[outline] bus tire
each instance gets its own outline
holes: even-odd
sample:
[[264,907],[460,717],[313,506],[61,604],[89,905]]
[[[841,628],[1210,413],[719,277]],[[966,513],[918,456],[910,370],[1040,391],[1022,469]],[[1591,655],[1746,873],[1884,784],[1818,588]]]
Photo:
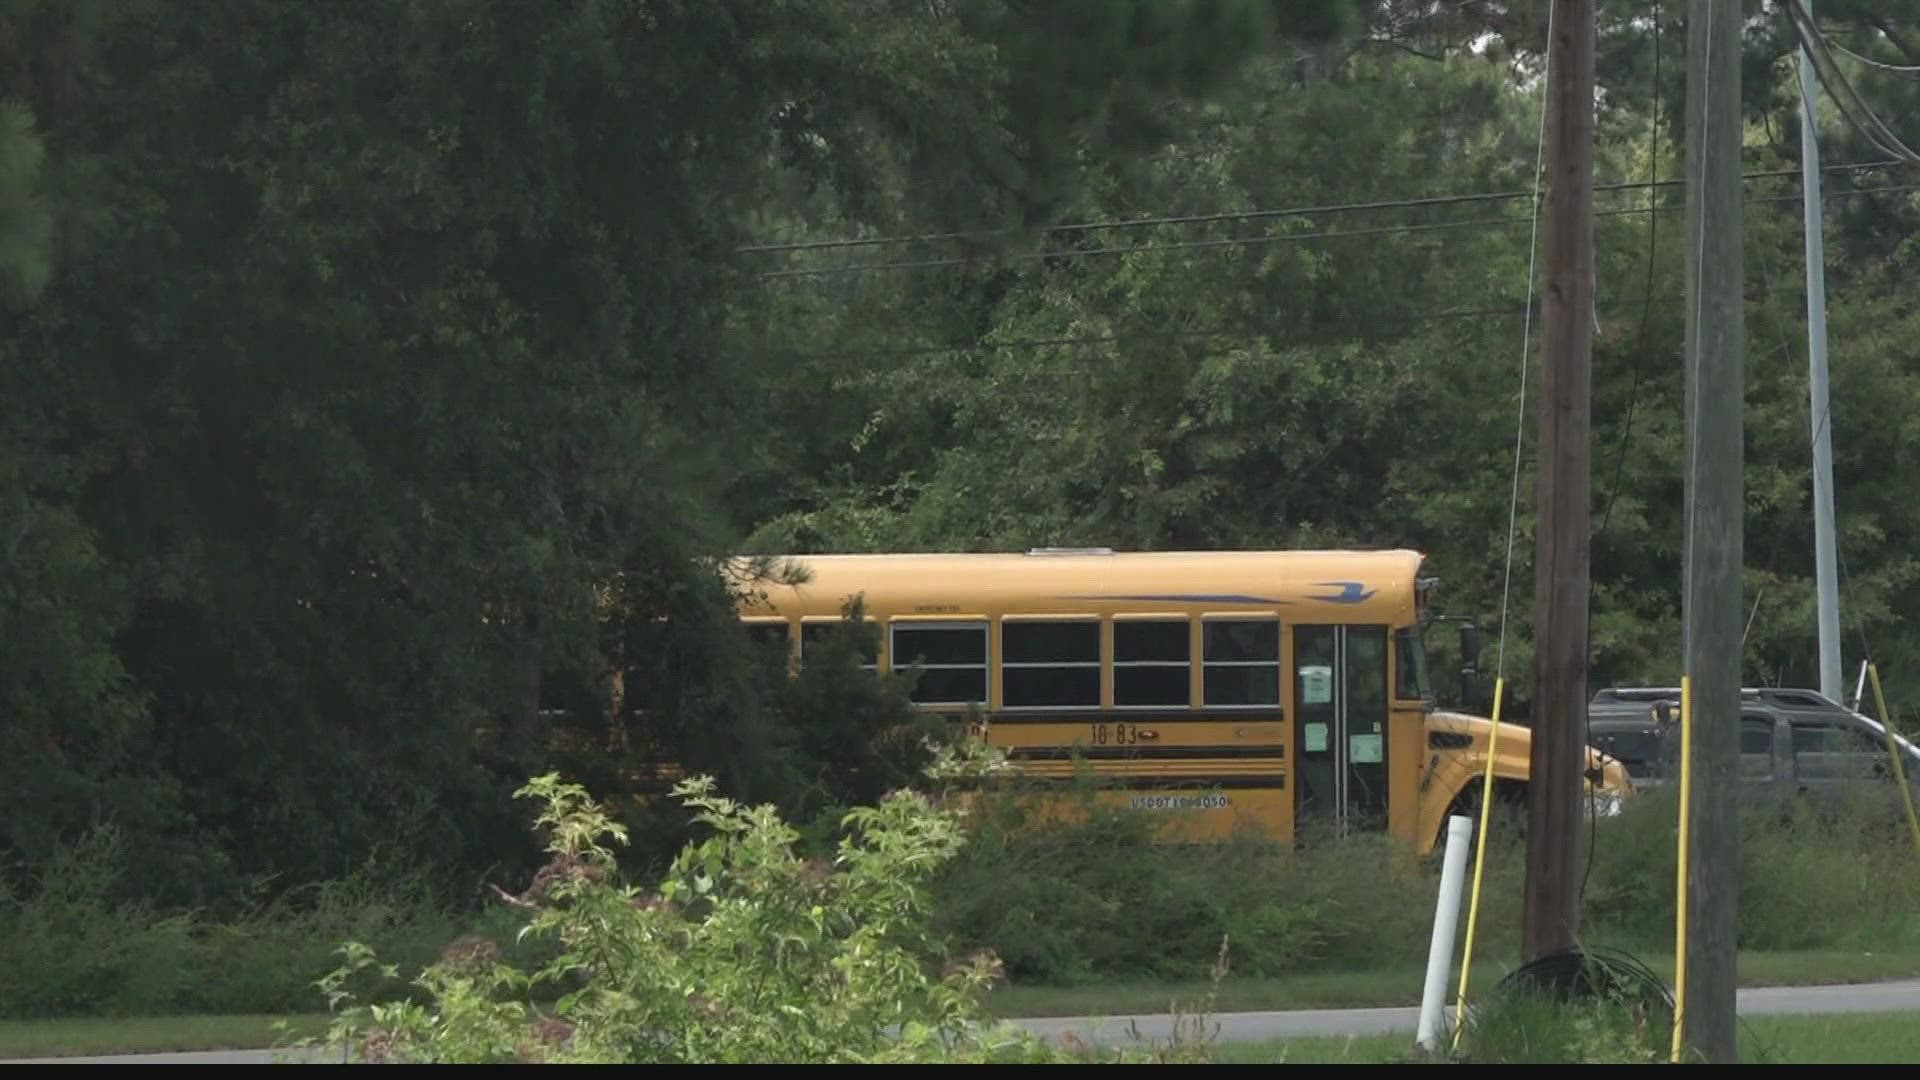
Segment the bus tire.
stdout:
[[[1494,782],[1494,808],[1488,816],[1487,828],[1493,836],[1509,836],[1525,839],[1528,802],[1528,785],[1523,781],[1496,778]],[[1454,815],[1463,815],[1471,820],[1477,833],[1481,825],[1482,781],[1476,780],[1466,785],[1454,798],[1438,827],[1435,843],[1436,852],[1443,851],[1447,832],[1447,819]]]

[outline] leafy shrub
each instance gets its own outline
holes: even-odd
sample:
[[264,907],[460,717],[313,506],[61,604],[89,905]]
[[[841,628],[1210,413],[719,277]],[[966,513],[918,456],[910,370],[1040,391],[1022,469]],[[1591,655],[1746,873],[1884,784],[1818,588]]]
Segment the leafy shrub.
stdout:
[[[831,863],[796,853],[797,834],[769,806],[745,807],[712,794],[712,780],[700,777],[674,789],[712,835],[681,850],[656,891],[620,883],[610,842],[625,843],[627,834],[577,787],[547,774],[518,793],[541,800],[551,859],[523,894],[500,896],[527,918],[522,932],[557,943],[554,961],[530,973],[501,960],[496,943],[475,937],[459,941],[415,980],[424,1000],[360,1005],[347,983],[376,965],[373,949],[351,943],[342,950],[347,961],[322,983],[339,1015],[327,1039],[360,1061],[469,1063],[1032,1062],[1077,1060],[1022,1031],[990,1023],[978,999],[994,979],[995,959],[987,954],[947,959],[931,935],[927,879],[966,842],[957,815],[919,794],[898,792],[846,814],[837,856]],[[542,985],[559,991],[550,1008],[530,999]]]
[[106,826],[56,849],[31,876],[12,886],[0,882],[0,1015],[19,1018],[82,1015],[139,1015],[313,1011],[325,1006],[313,982],[333,967],[332,946],[345,936],[363,939],[408,962],[424,963],[464,927],[462,918],[398,866],[371,865],[362,874],[289,892],[218,922],[192,910],[164,910],[126,898],[126,837]]

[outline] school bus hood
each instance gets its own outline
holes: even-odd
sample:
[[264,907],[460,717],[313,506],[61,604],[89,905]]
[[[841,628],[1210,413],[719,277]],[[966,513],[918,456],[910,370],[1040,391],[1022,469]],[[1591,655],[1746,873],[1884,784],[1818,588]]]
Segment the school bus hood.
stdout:
[[[1483,762],[1494,728],[1491,718],[1450,710],[1436,710],[1429,717],[1429,731],[1441,741],[1448,735],[1466,737],[1464,742],[1454,741],[1455,749],[1468,751],[1476,761]],[[1520,724],[1500,722],[1496,752],[1495,777],[1523,780],[1528,774],[1531,758],[1531,728]],[[1590,784],[1597,775],[1599,791],[1624,797],[1632,792],[1632,785],[1624,766],[1620,761],[1588,745],[1584,768]]]

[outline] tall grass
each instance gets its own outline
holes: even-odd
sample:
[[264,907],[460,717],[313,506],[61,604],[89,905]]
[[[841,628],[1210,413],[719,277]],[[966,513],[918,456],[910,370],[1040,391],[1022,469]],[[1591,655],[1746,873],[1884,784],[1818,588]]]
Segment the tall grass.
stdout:
[[1460,1060],[1477,1064],[1653,1064],[1661,1062],[1672,1031],[1672,1017],[1663,1010],[1649,1010],[1633,1000],[1608,997],[1563,1000],[1525,987],[1496,993],[1472,1010],[1463,1033]]
[[[1831,949],[1896,951],[1920,949],[1920,855],[1884,792],[1865,784],[1826,806],[1798,799],[1744,802],[1740,808],[1738,924],[1739,948],[1755,951]],[[1599,929],[1636,942],[1670,941],[1675,919],[1677,795],[1671,790],[1657,789],[1631,800],[1620,818],[1603,822],[1594,848],[1593,871],[1583,907],[1586,920]]]
[[[1313,837],[1292,848],[1239,837],[1218,845],[1160,845],[1152,842],[1142,817],[1086,806],[1081,823],[1043,826],[1026,819],[1010,799],[983,805],[968,849],[944,873],[937,886],[942,929],[959,943],[993,948],[1015,982],[1072,984],[1107,978],[1197,980],[1206,978],[1225,936],[1234,975],[1269,976],[1306,971],[1389,965],[1423,953],[1431,924],[1438,865],[1414,860],[1382,836]],[[1504,857],[1488,869],[1481,923],[1492,948],[1508,944],[1518,916],[1518,861]]]
[[[1016,801],[985,799],[970,823],[971,840],[935,881],[936,926],[956,955],[985,946],[998,954],[1012,982],[1069,987],[1103,980],[1200,982],[1209,976],[1225,937],[1232,975],[1260,977],[1417,967],[1426,957],[1440,857],[1418,860],[1380,836],[1308,836],[1291,848],[1240,838],[1218,845],[1153,844],[1144,817],[1083,805],[1078,823],[1045,824],[1025,818]],[[400,862],[370,867],[348,879],[300,889],[221,921],[118,899],[139,892],[121,879],[121,840],[108,829],[65,850],[30,881],[0,885],[0,1018],[318,1011],[325,1005],[313,982],[337,965],[340,942],[362,941],[406,972],[416,971],[462,935],[479,933],[514,957],[508,913],[438,897]],[[1920,952],[1920,860],[1901,820],[1868,796],[1837,813],[1781,804],[1747,806],[1741,817],[1739,945],[1745,951],[1837,950]],[[1670,948],[1674,907],[1674,803],[1670,792],[1654,791],[1630,801],[1624,815],[1596,823],[1590,873],[1583,860],[1583,933],[1592,940],[1659,953]],[[1475,961],[1517,955],[1525,841],[1497,819],[1488,844]]]
[[313,982],[339,964],[333,949],[348,939],[378,943],[381,955],[412,969],[434,958],[447,943],[476,926],[397,867],[373,867],[353,878],[295,890],[232,919],[211,922],[190,911],[163,911],[117,898],[129,894],[120,878],[121,840],[112,830],[102,830],[61,851],[25,886],[0,884],[0,1016],[17,1019],[81,1015],[156,1015],[178,1013],[249,1013],[318,1011],[326,1005]]
[[[986,801],[975,816],[972,843],[937,884],[943,930],[962,946],[994,948],[1015,983],[1070,985],[1105,979],[1204,980],[1224,935],[1234,975],[1257,976],[1416,966],[1425,962],[1441,855],[1418,861],[1381,836],[1307,837],[1292,849],[1238,839],[1216,846],[1154,844],[1143,819],[1082,804],[1076,823],[1042,824],[1025,818],[1010,797]],[[1789,803],[1746,806],[1741,817],[1740,948],[1752,951],[1833,949],[1920,950],[1920,858],[1900,825],[1869,793],[1835,814]],[[1655,791],[1630,801],[1623,815],[1593,822],[1591,857],[1582,856],[1583,934],[1590,940],[1655,952],[1670,948],[1674,919],[1675,803],[1671,793]],[[1475,957],[1517,957],[1525,857],[1525,839],[1496,817],[1488,845],[1475,947]]]

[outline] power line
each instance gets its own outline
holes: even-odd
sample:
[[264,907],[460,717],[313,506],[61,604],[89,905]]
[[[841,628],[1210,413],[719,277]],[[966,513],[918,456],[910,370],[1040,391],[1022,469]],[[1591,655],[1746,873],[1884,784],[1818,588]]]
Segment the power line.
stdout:
[[[1308,242],[1399,233],[1417,233],[1472,228],[1497,228],[1529,223],[1530,217],[1504,216],[1456,221],[1403,224],[1321,232],[1275,234],[1182,241],[1016,253],[993,260],[952,257],[766,271],[755,276],[763,280],[842,276],[854,274],[937,268],[979,264],[986,260],[996,264],[1074,259],[1110,255]],[[1896,193],[1920,190],[1920,185],[1888,185],[1823,192],[1823,201],[1879,193]],[[1684,209],[1678,206],[1636,207],[1596,211],[1595,218],[1658,213],[1677,213]],[[1745,201],[1750,205],[1800,201],[1800,195],[1754,197]],[[1622,186],[1622,190],[1637,188],[1642,190],[1679,184],[1684,180]]]
[[[1019,262],[1078,258],[1149,251],[1187,250],[1265,244],[1303,242],[1345,237],[1380,235],[1388,233],[1414,233],[1480,226],[1500,226],[1526,219],[1481,218],[1465,221],[1404,224],[1316,233],[1270,234],[1260,236],[1219,238],[1204,240],[1110,246],[1099,248],[1025,252],[1004,256],[998,262]],[[877,270],[914,269],[968,264],[976,260],[955,257],[951,258],[770,271],[757,275],[764,279],[837,275]]]
[[[1522,334],[1511,491],[1496,663],[1496,687],[1503,684],[1506,653],[1511,574],[1515,543],[1524,440],[1532,322],[1537,275],[1538,227],[1550,105],[1556,74],[1552,61],[1557,45],[1548,48],[1542,78],[1533,185],[1529,194],[1531,203],[1525,312],[1526,320]],[[1474,906],[1477,907],[1481,868],[1484,863],[1485,813],[1482,817],[1479,857],[1476,861]],[[1553,24],[1560,4],[1554,3],[1548,9],[1547,41],[1554,42]],[[1463,972],[1459,993],[1460,1013],[1464,1015],[1467,996],[1467,981]],[[1490,795],[1494,769],[1490,759],[1487,770],[1485,795]],[[1466,960],[1472,960],[1472,917],[1470,913]],[[1579,318],[1588,318],[1590,313],[1580,312]],[[1500,703],[1495,703],[1495,716]]]
[[[1899,139],[1858,93],[1851,82],[1839,68],[1826,35],[1820,30],[1800,0],[1785,0],[1788,19],[1797,42],[1812,60],[1816,76],[1832,97],[1847,122],[1879,150],[1904,163],[1920,164],[1920,155]],[[1819,62],[1818,57],[1824,57],[1832,72],[1830,76]],[[1865,116],[1864,120],[1854,115],[1856,109]]]
[[[1037,231],[1042,235],[1058,235],[1064,233],[1113,230],[1171,225],[1260,220],[1280,217],[1309,216],[1386,209],[1398,209],[1456,205],[1531,197],[1531,191],[1496,191],[1278,209],[1235,211],[1084,222],[1047,226]],[[980,238],[1006,234],[1006,229],[987,232],[955,232],[899,237],[853,238],[738,247],[736,253],[788,252]],[[1785,170],[1779,175],[1792,175]]]
[[[1271,209],[1102,220],[1047,226],[1037,231],[1041,235],[1234,221],[1249,221],[1288,217],[1306,217],[1390,209],[1411,209],[1531,198],[1531,189],[1526,189]],[[912,244],[1010,235],[1010,230],[998,230],[945,232],[892,237],[847,238],[738,246],[735,254],[760,254]],[[1683,185],[1684,180],[1630,181],[1596,185],[1594,191],[1630,191]],[[1897,157],[1886,160],[1823,165],[1821,172],[1857,170],[1885,167],[1902,163]],[[1799,176],[1799,169],[1766,170],[1745,174],[1745,179],[1753,180]]]
[[[1007,339],[951,345],[886,345],[803,352],[775,351],[780,358],[800,361],[859,358],[899,358],[1081,346],[1205,340],[1209,339],[1251,341],[1277,333],[1297,333],[1303,327],[1275,322],[1228,328],[1152,331]],[[1433,311],[1397,317],[1387,316],[1323,320],[1321,327],[1363,323],[1370,328],[1410,329],[1433,323],[1470,319],[1517,318],[1527,314],[1527,308],[1517,305]],[[1624,310],[1629,304],[1672,306],[1685,302],[1683,295],[1640,299],[1626,297],[1602,306],[1602,310]],[[1798,295],[1798,289],[1762,289],[1744,295],[1744,300],[1755,301],[1788,293]],[[1317,339],[1308,344],[1325,344],[1333,339]],[[1082,370],[1077,368],[1053,368],[1057,370]]]
[[1901,65],[1878,60],[1859,53],[1838,42],[1829,40],[1828,44],[1830,48],[1866,65],[1890,72],[1906,74],[1920,73],[1920,65]]

